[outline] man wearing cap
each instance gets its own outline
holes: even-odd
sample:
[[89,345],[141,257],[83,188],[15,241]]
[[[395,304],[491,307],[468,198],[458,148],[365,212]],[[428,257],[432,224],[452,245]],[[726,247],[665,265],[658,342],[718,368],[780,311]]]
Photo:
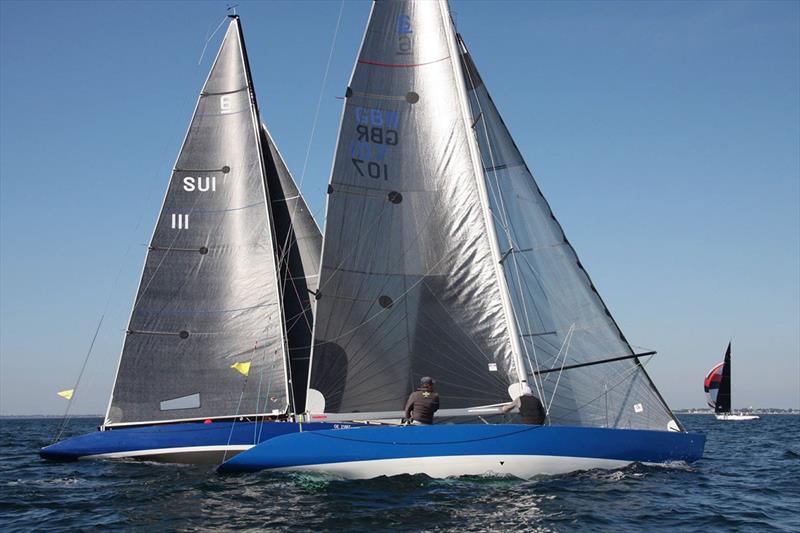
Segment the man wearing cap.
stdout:
[[540,400],[534,396],[528,385],[522,385],[522,394],[513,401],[501,408],[502,413],[507,413],[516,407],[519,411],[522,424],[529,424],[540,425],[544,424],[546,417],[546,412]]
[[405,408],[405,419],[411,419],[413,424],[418,424],[429,425],[433,423],[433,418],[434,414],[439,408],[439,394],[433,391],[434,381],[431,377],[423,377],[420,381],[420,389],[412,393],[408,399]]

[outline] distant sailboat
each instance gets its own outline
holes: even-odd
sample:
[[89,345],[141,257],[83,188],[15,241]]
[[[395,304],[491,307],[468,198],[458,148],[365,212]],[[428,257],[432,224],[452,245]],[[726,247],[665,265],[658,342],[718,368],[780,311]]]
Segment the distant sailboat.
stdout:
[[733,421],[752,420],[759,419],[758,415],[748,415],[732,413],[731,408],[731,345],[730,341],[725,354],[724,360],[709,371],[704,381],[704,388],[707,398],[707,402],[710,407],[714,409],[717,420],[728,420]]
[[[638,359],[654,352],[636,353],[617,326],[555,218],[501,118],[462,39],[455,32],[446,1],[375,1],[346,97],[330,184],[307,405],[312,420],[371,421],[375,426],[291,434],[266,441],[220,466],[221,471],[270,469],[324,472],[351,478],[422,473],[437,477],[504,473],[524,478],[590,468],[614,468],[636,461],[654,463],[700,459],[705,437],[682,429]],[[398,427],[405,399],[422,376],[434,376],[442,403],[435,426]],[[506,419],[501,408],[530,387],[547,407],[549,426],[525,426]]]
[[[47,459],[128,458],[183,462],[218,462],[273,436],[299,430],[292,413],[305,410],[304,386],[292,395],[292,379],[304,384],[307,379],[313,311],[308,292],[316,290],[322,236],[265,126],[261,124],[239,17],[233,14],[218,54],[200,94],[186,137],[179,153],[149,247],[132,312],[107,413],[99,432],[68,439],[42,449],[40,454]],[[306,424],[303,429],[330,428],[324,424]]]

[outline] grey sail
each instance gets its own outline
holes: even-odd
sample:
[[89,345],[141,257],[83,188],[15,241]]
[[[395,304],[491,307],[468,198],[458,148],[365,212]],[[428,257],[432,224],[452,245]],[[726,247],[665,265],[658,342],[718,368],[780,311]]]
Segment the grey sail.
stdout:
[[[515,144],[490,96],[466,47],[460,40],[464,71],[494,219],[503,259],[503,266],[528,371],[549,369],[635,354],[606,307],[555,217]],[[546,374],[537,379],[531,377],[530,383],[550,408],[549,415],[552,423],[557,424],[664,429],[675,419],[636,357],[623,360]]]
[[[153,234],[133,308],[106,420],[106,425],[234,416],[238,414],[283,413],[289,409],[285,341],[273,229],[270,218],[258,114],[239,19],[233,16],[200,97],[170,180],[164,202]],[[233,368],[233,364],[250,362],[249,376]]]
[[322,243],[322,234],[266,127],[262,124],[262,144],[265,148],[265,165],[276,239],[276,248],[291,371],[295,409],[297,413],[304,411],[314,316],[313,311],[315,301],[312,295],[318,289],[318,276]]
[[375,2],[349,87],[330,184],[309,386],[310,412],[348,413],[398,413],[421,376],[433,376],[443,399],[442,408],[455,410],[509,401],[508,387],[519,380],[509,330],[509,318],[502,299],[500,272],[493,253],[487,212],[481,204],[482,177],[470,128],[458,54],[446,2]]

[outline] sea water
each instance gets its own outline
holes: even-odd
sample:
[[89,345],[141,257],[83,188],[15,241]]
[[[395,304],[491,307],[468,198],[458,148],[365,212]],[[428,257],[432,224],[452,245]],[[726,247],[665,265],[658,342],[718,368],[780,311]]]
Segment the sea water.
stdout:
[[[800,417],[775,415],[751,422],[722,422],[707,414],[680,417],[688,430],[706,432],[707,440],[704,459],[689,466],[650,467],[636,464],[613,471],[591,471],[529,480],[472,477],[437,480],[421,475],[358,481],[337,480],[315,475],[257,473],[244,475],[218,475],[212,467],[129,462],[98,462],[52,463],[38,458],[38,448],[50,443],[61,422],[53,419],[0,419],[0,531],[118,529],[146,531],[169,531],[229,529],[319,531],[762,531],[800,531]],[[100,423],[99,419],[75,419],[67,426],[67,436],[91,431]]]

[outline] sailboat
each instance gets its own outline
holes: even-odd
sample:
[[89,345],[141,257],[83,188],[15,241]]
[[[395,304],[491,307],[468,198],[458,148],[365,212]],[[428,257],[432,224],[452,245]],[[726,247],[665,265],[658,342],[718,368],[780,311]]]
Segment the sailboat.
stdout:
[[[40,450],[46,459],[129,458],[176,462],[216,463],[273,436],[299,430],[291,415],[305,408],[304,386],[293,395],[292,380],[306,383],[313,316],[313,293],[316,289],[322,236],[266,127],[261,123],[239,16],[231,15],[220,49],[202,89],[173,171],[150,243],[125,338],[113,389],[101,431],[57,442]],[[305,424],[305,430],[333,427],[329,423]]]
[[[499,474],[524,478],[594,468],[615,468],[635,461],[650,463],[697,460],[702,456],[705,436],[684,431],[644,369],[643,358],[655,352],[636,353],[619,329],[553,214],[496,108],[463,39],[455,31],[446,0],[374,2],[346,97],[330,184],[306,407],[310,420],[365,422],[351,429],[300,432],[267,440],[219,466],[219,471],[280,470],[320,472],[348,478],[421,473],[435,477]],[[433,426],[400,426],[405,400],[422,376],[433,376],[442,403]],[[546,425],[525,425],[504,413],[504,405],[531,389],[547,409]]]
[[755,420],[761,418],[756,415],[747,415],[740,413],[733,413],[731,409],[731,343],[729,342],[723,361],[711,369],[704,380],[704,388],[706,395],[708,404],[714,411],[717,420],[732,421]]

